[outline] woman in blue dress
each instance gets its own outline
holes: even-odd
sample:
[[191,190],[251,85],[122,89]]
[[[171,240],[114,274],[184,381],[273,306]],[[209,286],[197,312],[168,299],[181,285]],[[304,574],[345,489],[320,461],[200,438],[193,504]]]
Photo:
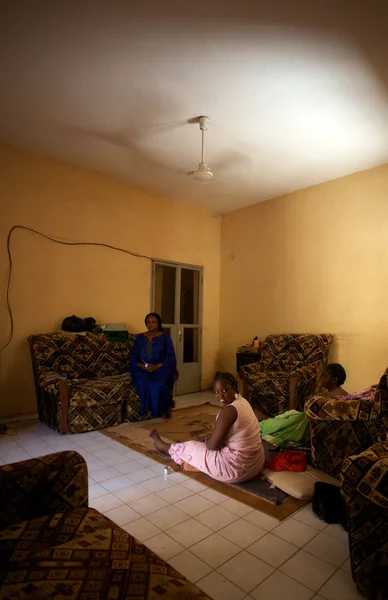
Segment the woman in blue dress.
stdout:
[[151,313],[146,316],[145,321],[147,331],[137,336],[130,357],[130,371],[132,375],[134,385],[140,395],[142,416],[147,417],[150,412],[153,418],[164,416],[170,419],[173,406],[172,392],[176,376],[176,358],[173,344],[171,338],[163,332],[161,317],[155,313]]

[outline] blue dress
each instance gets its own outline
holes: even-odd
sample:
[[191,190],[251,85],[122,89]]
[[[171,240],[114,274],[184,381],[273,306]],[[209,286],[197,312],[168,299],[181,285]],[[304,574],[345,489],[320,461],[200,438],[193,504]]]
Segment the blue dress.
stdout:
[[[141,414],[145,417],[150,411],[153,418],[162,416],[173,407],[172,391],[174,384],[174,377],[176,370],[176,358],[173,344],[171,338],[166,334],[150,338],[140,333],[136,338],[133,349],[130,355],[130,370],[133,380],[134,385],[140,395],[141,405]],[[137,366],[137,363],[157,364],[162,363],[163,367],[153,372],[148,372]]]

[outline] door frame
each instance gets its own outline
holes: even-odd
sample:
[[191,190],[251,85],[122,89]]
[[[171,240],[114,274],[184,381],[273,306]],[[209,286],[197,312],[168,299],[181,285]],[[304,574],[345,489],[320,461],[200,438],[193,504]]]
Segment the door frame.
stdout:
[[[170,329],[173,334],[172,339],[177,357],[181,358],[183,365],[183,344],[181,348],[178,347],[178,328],[180,324],[180,307],[181,275],[181,269],[193,270],[199,272],[199,292],[198,315],[198,325],[189,325],[185,324],[181,327],[182,331],[184,327],[189,328],[198,329],[199,385],[199,391],[201,391],[202,381],[202,355],[203,345],[202,341],[203,325],[203,294],[204,276],[203,278],[204,269],[202,266],[164,260],[162,259],[152,259],[151,278],[151,286],[150,303],[151,311],[154,311],[155,303],[155,265],[168,266],[177,268],[176,274],[175,293],[175,324],[164,323],[165,327]],[[179,396],[179,378],[176,384],[177,393]]]

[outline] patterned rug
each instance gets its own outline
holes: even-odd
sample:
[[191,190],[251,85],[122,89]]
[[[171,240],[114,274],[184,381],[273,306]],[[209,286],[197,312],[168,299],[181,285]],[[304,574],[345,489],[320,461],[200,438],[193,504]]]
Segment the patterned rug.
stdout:
[[[114,439],[120,443],[155,460],[163,465],[169,465],[174,472],[182,470],[169,457],[157,451],[154,447],[149,437],[149,430],[156,426],[159,433],[166,442],[171,443],[203,438],[209,435],[213,429],[216,416],[220,409],[208,403],[201,405],[175,410],[171,420],[161,420],[156,423],[146,421],[142,424],[126,423],[100,432]],[[186,475],[217,491],[246,504],[270,516],[283,520],[303,506],[306,502],[288,496],[280,505],[276,505],[275,495],[268,494],[267,498],[260,497],[247,489],[224,483],[218,482],[205,474],[187,472]]]

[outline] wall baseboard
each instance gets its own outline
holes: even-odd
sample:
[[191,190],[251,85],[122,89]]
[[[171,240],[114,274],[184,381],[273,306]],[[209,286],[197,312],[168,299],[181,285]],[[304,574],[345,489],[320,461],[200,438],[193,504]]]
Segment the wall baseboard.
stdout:
[[29,414],[25,414],[21,415],[11,416],[3,418],[0,418],[0,423],[5,424],[20,422],[38,419],[38,413],[31,413]]

